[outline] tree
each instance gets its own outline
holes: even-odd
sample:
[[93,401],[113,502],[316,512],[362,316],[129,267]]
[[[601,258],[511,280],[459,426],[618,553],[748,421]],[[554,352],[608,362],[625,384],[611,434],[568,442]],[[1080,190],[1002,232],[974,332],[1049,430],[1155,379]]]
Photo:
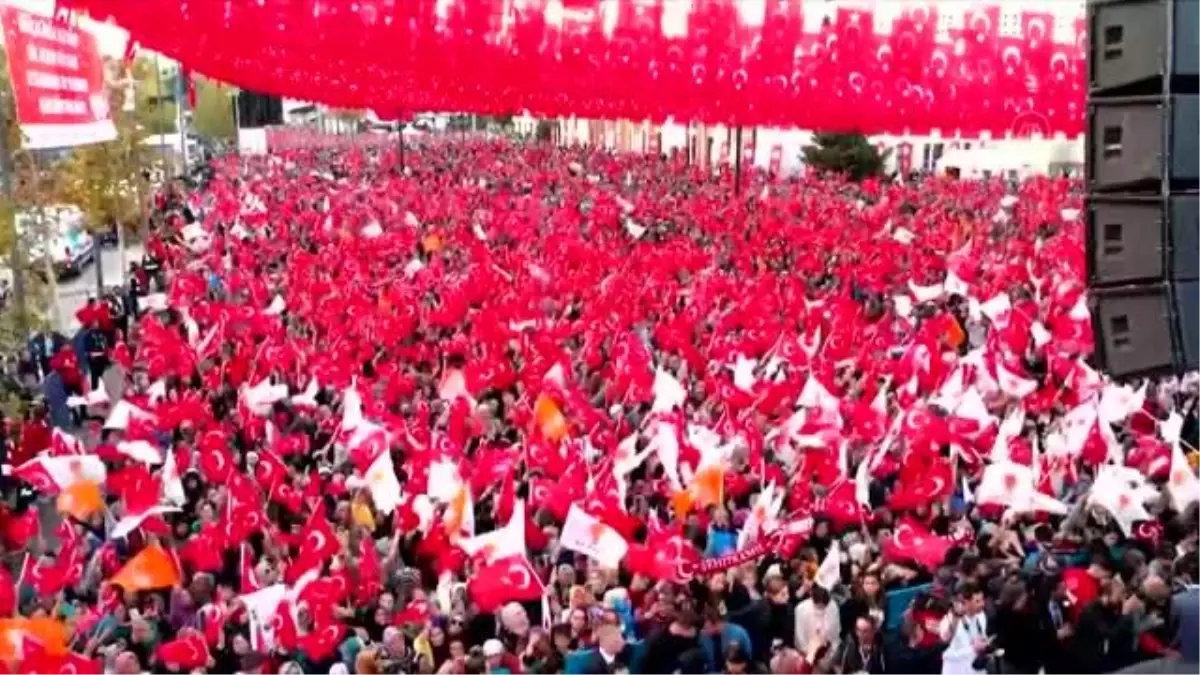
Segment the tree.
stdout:
[[813,137],[813,143],[803,148],[804,162],[816,172],[831,172],[847,174],[852,180],[859,181],[869,177],[881,175],[884,171],[884,165],[888,153],[879,151],[864,135],[857,133],[816,133]]
[[[82,209],[89,227],[96,231],[108,231],[111,227],[136,225],[142,212],[142,196],[149,193],[143,173],[154,150],[142,144],[148,132],[144,122],[148,111],[140,109],[135,100],[134,111],[127,111],[124,105],[125,87],[113,86],[109,89],[114,126],[117,130],[117,138],[109,142],[76,147],[62,166],[60,176],[60,195],[63,201],[77,205]],[[148,114],[152,119],[156,113],[152,111]]]
[[178,107],[172,86],[173,78],[164,79],[158,71],[156,60],[147,58],[137,58],[132,67],[132,74],[135,81],[135,108],[139,123],[147,135],[176,133],[178,124]]
[[[24,273],[29,263],[22,255],[18,260],[16,217],[18,212],[48,205],[55,200],[54,170],[47,162],[39,162],[32,153],[23,149],[23,138],[16,115],[15,100],[9,80],[6,53],[0,49],[0,94],[2,98],[3,132],[11,161],[12,198],[0,191],[0,253],[7,262],[8,271],[12,274],[13,295],[23,295],[22,312],[16,311],[15,303],[6,303],[0,310],[0,352],[11,353],[22,346],[28,329],[44,327],[46,321],[29,307],[43,307],[47,299],[46,289]],[[27,243],[44,233],[28,232],[20,239]],[[56,299],[51,295],[48,300],[53,303]]]
[[232,104],[234,90],[230,87],[206,78],[196,78],[196,103],[192,121],[192,128],[198,135],[213,140],[231,140],[236,138],[237,133]]
[[474,129],[474,116],[465,114],[456,114],[449,117],[446,127],[447,131],[465,131]]

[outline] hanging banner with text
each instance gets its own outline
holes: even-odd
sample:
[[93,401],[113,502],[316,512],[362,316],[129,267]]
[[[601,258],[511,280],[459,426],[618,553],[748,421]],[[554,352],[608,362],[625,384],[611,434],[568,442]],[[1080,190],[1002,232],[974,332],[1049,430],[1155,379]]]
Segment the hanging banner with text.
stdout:
[[0,15],[17,117],[26,149],[55,148],[82,145],[113,140],[118,136],[112,120],[102,61],[93,34],[78,27],[7,5],[0,5]]

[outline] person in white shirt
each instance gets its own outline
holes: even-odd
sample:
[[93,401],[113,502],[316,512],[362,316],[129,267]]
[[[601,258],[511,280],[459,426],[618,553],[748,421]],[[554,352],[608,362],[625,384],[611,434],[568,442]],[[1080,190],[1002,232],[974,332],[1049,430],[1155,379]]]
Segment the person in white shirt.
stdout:
[[828,644],[828,654],[836,651],[841,639],[840,631],[841,627],[839,608],[831,599],[829,592],[824,587],[814,585],[808,598],[798,604],[795,610],[794,631],[795,643],[800,649],[804,649],[820,631]]
[[942,675],[986,675],[987,669],[975,667],[981,664],[981,658],[987,654],[992,640],[988,635],[987,617],[984,612],[985,602],[983,591],[975,584],[967,582],[963,586],[951,612],[944,617],[939,626],[939,631],[942,641],[948,643],[943,655]]

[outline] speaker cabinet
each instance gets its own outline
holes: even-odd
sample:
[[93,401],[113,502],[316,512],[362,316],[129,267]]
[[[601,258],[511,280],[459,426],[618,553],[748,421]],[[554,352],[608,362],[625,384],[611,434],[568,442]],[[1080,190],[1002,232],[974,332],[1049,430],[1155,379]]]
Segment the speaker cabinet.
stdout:
[[1094,100],[1090,103],[1088,169],[1089,189],[1094,192],[1107,192],[1137,189],[1157,189],[1162,181],[1166,180],[1182,183],[1195,183],[1200,177],[1200,163],[1196,150],[1200,137],[1197,126],[1200,115],[1200,97],[1192,94],[1169,97],[1147,97]]
[[1198,73],[1198,54],[1200,50],[1195,26],[1200,23],[1200,4],[1193,0],[1093,0],[1089,4],[1089,87],[1094,95],[1117,95],[1135,93],[1145,85],[1156,91],[1162,90],[1154,85],[1162,78],[1195,78]]
[[247,91],[243,91],[238,94],[235,103],[239,128],[258,128],[283,124],[282,98],[269,96]]
[[1115,377],[1168,372],[1173,368],[1175,355],[1171,331],[1171,304],[1166,284],[1157,284],[1124,288],[1099,290],[1096,294],[1093,318],[1097,337],[1096,346],[1101,362],[1106,364],[1106,372]]
[[1200,227],[1197,200],[1200,189],[1200,90],[1197,64],[1200,59],[1200,0],[1088,0],[1089,91],[1085,170],[1088,199],[1085,207],[1088,280],[1092,300],[1097,365],[1115,378],[1132,377],[1196,369],[1199,337],[1197,288]]
[[1149,196],[1095,196],[1087,205],[1089,284],[1100,287],[1142,282],[1154,282],[1164,280],[1185,281],[1198,279],[1197,251],[1200,246],[1200,213],[1196,194],[1170,196],[1166,200]]

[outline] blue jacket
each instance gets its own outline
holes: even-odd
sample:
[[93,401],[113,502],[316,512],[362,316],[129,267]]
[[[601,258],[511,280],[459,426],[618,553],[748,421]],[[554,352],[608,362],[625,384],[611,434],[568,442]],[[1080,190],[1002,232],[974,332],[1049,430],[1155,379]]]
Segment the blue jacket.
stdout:
[[67,403],[68,395],[61,379],[57,372],[52,372],[43,381],[43,394],[45,398],[49,415],[51,426],[65,430],[72,427],[70,409]]
[[1198,635],[1200,635],[1200,591],[1195,585],[1188,588],[1174,595],[1172,611],[1179,617],[1179,639],[1181,658],[1184,662],[1193,664],[1200,660],[1200,646],[1198,646]]
[[700,644],[704,651],[708,673],[723,673],[725,653],[734,642],[742,644],[748,656],[753,654],[753,647],[749,633],[742,627],[734,623],[726,622],[720,632],[720,643],[713,639],[713,636],[706,633],[701,634]]
[[705,557],[710,558],[718,557],[736,551],[738,536],[736,531],[728,529],[718,529],[710,526],[707,536],[707,542],[705,550]]
[[[33,335],[29,340],[27,345],[32,356],[36,360],[45,368],[47,368],[49,359],[56,353],[67,340],[62,334],[53,331],[47,334],[39,332]],[[46,345],[48,337],[50,344]]]

